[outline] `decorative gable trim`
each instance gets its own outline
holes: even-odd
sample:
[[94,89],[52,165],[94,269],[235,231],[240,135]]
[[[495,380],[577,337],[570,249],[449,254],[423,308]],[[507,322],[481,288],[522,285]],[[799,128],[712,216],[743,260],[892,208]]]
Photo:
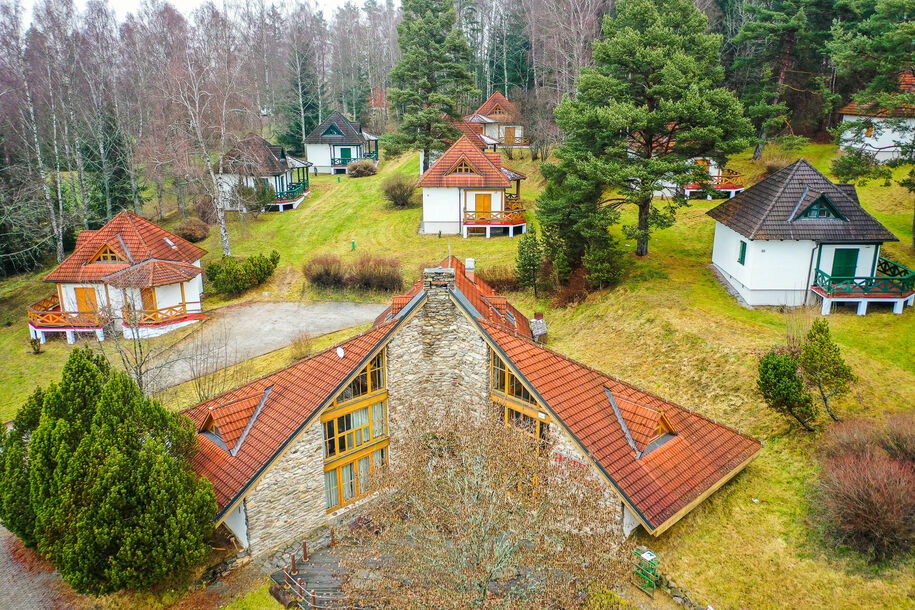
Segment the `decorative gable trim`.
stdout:
[[109,263],[113,262],[118,263],[125,263],[126,261],[111,248],[108,244],[104,244],[99,250],[88,262],[93,263],[100,262]]
[[462,155],[458,160],[446,173],[446,175],[458,174],[459,175],[480,175],[480,173],[467,158],[466,156]]
[[334,124],[332,122],[322,134],[322,136],[342,136],[343,134],[341,130]]
[[[793,218],[791,221],[809,219],[813,220],[818,219],[834,219],[848,222],[848,220],[836,207],[830,199],[825,193],[821,193],[816,199]],[[807,191],[804,192],[806,197]]]

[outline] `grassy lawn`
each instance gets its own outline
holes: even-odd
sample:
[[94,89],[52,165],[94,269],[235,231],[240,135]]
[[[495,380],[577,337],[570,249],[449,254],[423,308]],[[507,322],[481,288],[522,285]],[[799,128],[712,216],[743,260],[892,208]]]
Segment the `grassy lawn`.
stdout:
[[[628,277],[619,288],[590,295],[584,303],[569,309],[553,309],[547,301],[524,294],[506,295],[527,314],[546,311],[551,345],[563,353],[763,439],[761,458],[658,540],[645,535],[639,540],[659,552],[662,570],[697,599],[717,607],[898,607],[915,605],[915,573],[913,561],[878,570],[824,544],[811,531],[808,520],[809,487],[818,470],[815,456],[818,434],[808,435],[767,411],[754,392],[757,357],[770,346],[784,341],[787,314],[775,308],[742,309],[721,287],[709,269],[714,222],[704,213],[718,203],[699,199],[681,211],[677,225],[654,235],[647,258],[632,257]],[[315,254],[331,252],[349,259],[364,253],[399,256],[407,282],[418,278],[421,266],[440,261],[451,250],[458,258],[475,257],[480,267],[513,262],[517,240],[418,236],[421,209],[393,210],[380,197],[381,182],[393,173],[417,174],[418,156],[410,155],[383,162],[380,176],[358,179],[323,175],[312,180],[312,193],[296,211],[231,222],[233,253],[242,256],[277,249],[282,256],[278,271],[265,286],[236,300],[311,300],[334,297],[388,300],[389,295],[333,295],[312,290],[303,279],[302,264]],[[879,418],[915,405],[915,311],[908,309],[900,317],[872,304],[866,317],[858,317],[850,307],[828,317],[836,339],[860,379],[853,392],[837,405],[840,415]],[[0,282],[0,325],[0,354],[12,364],[0,370],[0,416],[7,420],[37,381],[55,378],[68,351],[67,345],[53,341],[39,357],[29,355],[23,306],[49,293],[34,274]],[[858,190],[863,205],[902,240],[885,246],[883,254],[913,269],[912,196],[904,189],[872,183]],[[245,364],[245,376],[259,375],[290,363],[292,354],[287,347]],[[506,163],[528,174],[523,191],[529,209],[543,184],[535,163],[519,159]],[[824,172],[837,151],[830,145],[810,145],[799,153]],[[163,397],[175,409],[194,401],[190,386],[179,386]],[[750,161],[748,152],[730,165],[752,177],[762,175],[764,164]],[[215,261],[221,255],[217,230],[203,244]],[[339,333],[315,341],[317,350],[349,333]],[[204,307],[221,306],[229,301],[208,297]],[[625,211],[624,221],[633,222],[632,211]]]

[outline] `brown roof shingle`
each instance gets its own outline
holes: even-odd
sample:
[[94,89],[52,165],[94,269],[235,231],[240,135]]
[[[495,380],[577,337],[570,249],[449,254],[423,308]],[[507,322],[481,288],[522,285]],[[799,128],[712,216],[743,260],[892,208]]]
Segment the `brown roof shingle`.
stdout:
[[[898,241],[895,236],[861,207],[853,185],[834,184],[805,160],[801,158],[706,213],[713,218],[749,239],[770,240],[802,240],[848,242],[873,242]],[[847,220],[797,218],[804,210],[802,200],[813,200],[824,194]]]

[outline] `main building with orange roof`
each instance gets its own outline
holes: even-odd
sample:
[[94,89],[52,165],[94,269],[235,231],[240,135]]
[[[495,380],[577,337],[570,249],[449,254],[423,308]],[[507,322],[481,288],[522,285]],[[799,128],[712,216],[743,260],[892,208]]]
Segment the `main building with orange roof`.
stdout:
[[465,134],[430,166],[417,183],[423,194],[423,218],[420,232],[426,234],[461,234],[465,238],[473,234],[480,234],[488,237],[501,232],[512,236],[526,232],[526,218],[520,197],[520,183],[527,176],[503,165],[501,154],[494,150],[489,150],[480,138]]
[[203,289],[201,259],[206,251],[129,211],[123,211],[99,229],[80,232],[73,252],[43,280],[55,284],[55,293],[28,308],[30,336],[44,343],[48,332],[64,332],[69,343],[74,343],[78,332],[91,332],[103,341],[106,328],[113,328],[129,336],[152,337],[203,319],[201,300]]
[[370,478],[377,469],[398,458],[397,444],[414,433],[409,423],[416,413],[457,411],[469,417],[490,416],[495,408],[506,423],[543,442],[557,466],[589,469],[607,499],[606,509],[616,517],[617,535],[623,538],[639,527],[658,536],[741,471],[760,452],[760,443],[743,433],[550,350],[535,340],[545,329],[543,324],[534,324],[457,259],[449,256],[438,267],[425,270],[421,280],[383,312],[370,330],[290,366],[190,408],[185,412],[198,428],[199,451],[192,459],[193,469],[213,482],[218,506],[218,518],[253,555],[265,554],[322,526],[334,524],[362,502],[370,500]]

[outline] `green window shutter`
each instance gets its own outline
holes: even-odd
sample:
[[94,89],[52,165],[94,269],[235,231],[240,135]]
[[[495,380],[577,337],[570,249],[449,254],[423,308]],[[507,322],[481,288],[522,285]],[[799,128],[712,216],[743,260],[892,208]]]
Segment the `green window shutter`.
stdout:
[[743,241],[740,241],[740,246],[739,250],[738,263],[742,265],[745,264],[746,254],[747,243]]

